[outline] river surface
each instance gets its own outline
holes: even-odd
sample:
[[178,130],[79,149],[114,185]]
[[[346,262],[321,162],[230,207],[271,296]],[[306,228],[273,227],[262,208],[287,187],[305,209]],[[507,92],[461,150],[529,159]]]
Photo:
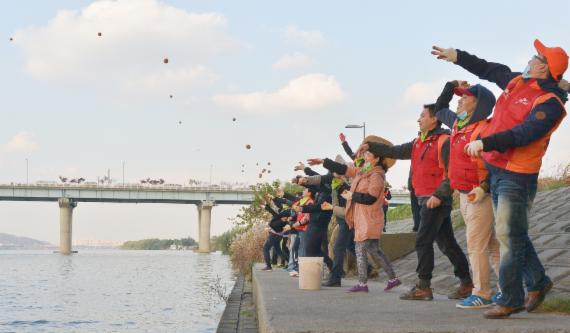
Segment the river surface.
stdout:
[[135,251],[113,250],[79,250],[78,254],[64,256],[47,251],[0,251],[0,332],[214,332],[225,306],[222,296],[230,293],[235,280],[228,257],[220,254],[200,254],[189,251]]

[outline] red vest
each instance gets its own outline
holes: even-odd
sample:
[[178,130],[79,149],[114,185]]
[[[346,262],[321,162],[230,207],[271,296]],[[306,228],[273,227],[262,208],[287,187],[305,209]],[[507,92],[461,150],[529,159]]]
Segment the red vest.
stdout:
[[[557,99],[564,109],[564,104],[555,94],[543,90],[535,79],[524,81],[521,75],[511,80],[497,101],[494,113],[483,135],[487,136],[508,130],[518,125],[522,124],[533,108],[553,97]],[[542,160],[547,148],[551,134],[557,129],[563,119],[566,115],[566,110],[564,110],[563,115],[551,130],[541,138],[525,146],[512,148],[503,153],[496,151],[486,152],[482,153],[482,158],[488,163],[499,168],[508,170],[516,173],[535,174],[539,172],[541,166]]]
[[441,149],[445,140],[450,136],[446,134],[441,134],[437,135],[432,135],[422,142],[420,137],[416,138],[413,143],[411,163],[412,175],[412,185],[417,196],[425,196],[432,195],[445,177],[445,171]]
[[463,191],[469,191],[478,186],[487,177],[487,172],[482,161],[478,158],[473,158],[466,154],[464,150],[465,146],[477,138],[478,135],[486,125],[486,121],[480,121],[458,129],[457,120],[454,124],[450,138],[450,152],[448,170],[448,176],[451,188]]
[[[309,213],[305,213],[299,212],[296,216],[296,222],[302,222],[300,221],[306,218],[307,221],[309,220],[310,215]],[[302,199],[294,203],[293,206],[304,206],[309,205],[314,203],[314,200],[311,197],[302,204],[301,205],[301,201]],[[299,226],[294,229],[301,231],[306,231],[309,222],[303,222],[307,224],[305,224]]]

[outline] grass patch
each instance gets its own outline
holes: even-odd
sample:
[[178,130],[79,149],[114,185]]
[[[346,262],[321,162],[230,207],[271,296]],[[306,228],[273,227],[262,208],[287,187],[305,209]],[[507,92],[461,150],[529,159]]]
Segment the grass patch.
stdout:
[[563,298],[558,297],[550,299],[546,299],[541,305],[539,309],[543,312],[555,313],[559,313],[570,314],[570,298]]
[[412,218],[412,214],[411,205],[401,205],[394,208],[390,208],[387,213],[388,223],[390,223],[394,221],[402,220]]
[[557,170],[551,175],[538,178],[538,191],[543,191],[552,190],[564,187],[570,186],[570,163],[564,167],[559,166]]

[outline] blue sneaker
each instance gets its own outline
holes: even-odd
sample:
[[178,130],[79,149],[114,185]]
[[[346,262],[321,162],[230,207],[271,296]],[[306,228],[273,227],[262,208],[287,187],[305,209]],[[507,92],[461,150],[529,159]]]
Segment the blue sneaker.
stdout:
[[501,299],[502,298],[502,294],[499,290],[499,292],[497,292],[494,296],[493,295],[491,301],[492,299],[493,304],[497,304],[497,301]]
[[457,309],[458,308],[467,309],[477,309],[489,307],[493,304],[491,300],[487,300],[479,296],[475,295],[472,295],[467,298],[463,300],[456,304]]

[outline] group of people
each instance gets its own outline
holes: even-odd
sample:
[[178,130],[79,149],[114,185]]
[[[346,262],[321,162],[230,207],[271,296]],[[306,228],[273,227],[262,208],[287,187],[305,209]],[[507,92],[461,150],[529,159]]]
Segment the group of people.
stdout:
[[[440,59],[454,63],[480,78],[497,84],[503,91],[497,100],[489,89],[480,84],[470,85],[466,80],[455,80],[446,83],[435,103],[424,104],[418,120],[419,134],[409,142],[397,146],[380,136],[368,135],[354,153],[341,133],[340,140],[351,161],[346,163],[339,155],[335,160],[315,158],[308,160],[309,166],[322,165],[328,172],[322,175],[301,163],[294,169],[306,173],[292,180],[305,188],[303,193],[296,197],[281,192],[275,197],[268,196],[266,207],[273,216],[268,226],[269,234],[264,249],[266,271],[271,270],[270,248],[287,260],[291,276],[298,276],[297,257],[322,257],[331,274],[324,286],[340,287],[343,274],[343,263],[347,250],[353,252],[357,257],[358,283],[347,292],[368,292],[367,280],[370,269],[368,257],[385,270],[389,278],[385,290],[389,290],[401,284],[389,260],[377,243],[385,229],[386,173],[398,159],[411,160],[409,187],[416,235],[417,281],[413,288],[399,297],[404,300],[433,300],[431,282],[434,266],[434,241],[451,263],[460,284],[448,297],[459,300],[456,307],[466,309],[490,308],[483,313],[486,318],[501,319],[522,311],[532,312],[540,305],[554,284],[548,277],[528,235],[528,214],[535,196],[539,171],[552,134],[566,115],[565,104],[568,98],[569,84],[562,77],[568,66],[568,55],[561,47],[545,47],[538,39],[533,42],[537,53],[532,57],[523,72],[514,72],[504,65],[486,61],[459,49],[434,47],[432,53]],[[466,225],[467,257],[456,241],[451,222],[452,196],[454,191],[459,192],[460,210]],[[334,260],[329,259],[327,231],[333,213],[339,229],[334,246]],[[290,253],[283,253],[283,234],[289,234]],[[460,97],[455,112],[449,108],[454,94]],[[498,278],[497,292],[493,291],[491,280],[492,270]]]

